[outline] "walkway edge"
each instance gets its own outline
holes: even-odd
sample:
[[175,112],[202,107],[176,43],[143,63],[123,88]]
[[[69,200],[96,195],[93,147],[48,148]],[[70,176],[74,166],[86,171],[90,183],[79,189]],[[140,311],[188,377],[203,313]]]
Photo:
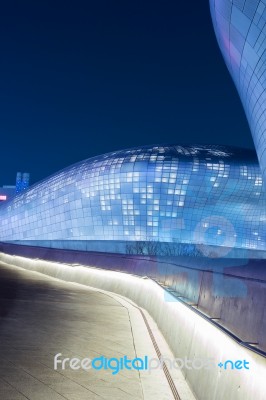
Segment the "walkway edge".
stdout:
[[200,400],[221,400],[225,398],[229,400],[265,400],[264,381],[266,366],[266,359],[240,346],[229,337],[181,303],[150,279],[144,279],[124,273],[74,265],[68,265],[38,260],[32,260],[21,257],[12,256],[1,253],[0,260],[23,268],[32,270],[64,280],[83,284],[107,291],[114,292],[119,295],[125,296],[147,311],[156,322],[171,349],[176,357],[184,359],[205,358],[211,358],[218,362],[230,359],[237,360],[247,359],[250,363],[250,370],[240,370],[230,371],[217,367],[207,371],[203,369],[184,370],[184,375],[196,396]]

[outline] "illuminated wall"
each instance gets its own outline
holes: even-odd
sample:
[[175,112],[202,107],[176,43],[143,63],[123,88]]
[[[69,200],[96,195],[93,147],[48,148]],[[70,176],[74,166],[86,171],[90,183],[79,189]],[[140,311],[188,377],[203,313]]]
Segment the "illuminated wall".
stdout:
[[173,146],[151,146],[114,152],[80,162],[61,171],[33,186],[9,202],[0,206],[0,241],[66,240],[153,241],[191,243],[230,246],[246,249],[266,249],[265,241],[266,235],[265,223],[266,217],[265,196],[262,192],[262,179],[256,156],[253,152],[215,146],[193,146],[189,147]]
[[210,0],[211,13],[218,42],[228,68],[233,78],[243,104],[249,123],[253,137],[264,179],[266,179],[266,74],[266,5],[265,0]]

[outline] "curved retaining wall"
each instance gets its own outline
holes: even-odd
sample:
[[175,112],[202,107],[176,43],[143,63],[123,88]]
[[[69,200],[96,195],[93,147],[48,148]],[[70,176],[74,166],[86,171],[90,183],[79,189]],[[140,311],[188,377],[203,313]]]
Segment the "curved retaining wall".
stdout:
[[183,304],[174,300],[163,288],[150,279],[142,279],[132,275],[119,272],[102,270],[80,266],[63,265],[41,260],[32,260],[0,253],[0,261],[49,275],[59,279],[75,282],[114,292],[125,296],[147,310],[155,320],[176,357],[184,359],[205,358],[212,358],[217,364],[226,360],[247,360],[251,369],[233,370],[229,369],[225,370],[216,366],[210,369],[183,369],[184,374],[194,393],[199,400],[265,400],[265,385],[266,359],[239,345],[231,338]]
[[257,343],[261,350],[266,351],[266,314],[265,310],[266,298],[266,269],[264,260],[232,259],[219,259],[182,257],[131,256],[109,253],[71,251],[27,246],[20,246],[0,243],[0,252],[19,255],[30,258],[37,258],[64,263],[73,264],[77,263],[109,270],[116,270],[142,276],[147,276],[174,290],[188,301],[197,305],[199,309],[212,318],[218,318],[218,322],[234,333],[244,342]]
[[4,244],[0,244],[0,251],[10,254],[14,254],[30,258],[36,258],[70,264],[79,264],[111,270],[115,270],[130,273],[141,276],[147,276],[174,290],[187,301],[197,305],[199,309],[212,318],[218,318],[218,322],[231,331],[244,342],[257,343],[261,350],[266,351],[266,314],[265,310],[266,298],[266,269],[264,260],[232,259],[218,259],[183,257],[130,256],[118,254],[93,252],[83,252]]

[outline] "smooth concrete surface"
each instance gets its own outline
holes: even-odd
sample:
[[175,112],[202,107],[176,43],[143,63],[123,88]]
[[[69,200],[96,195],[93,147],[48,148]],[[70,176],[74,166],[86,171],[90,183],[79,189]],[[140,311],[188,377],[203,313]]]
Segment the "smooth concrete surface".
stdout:
[[[216,366],[210,369],[187,369],[183,370],[185,376],[197,399],[202,400],[265,400],[266,396],[265,378],[266,374],[266,359],[251,351],[241,346],[226,334],[181,303],[177,301],[162,288],[150,279],[142,279],[136,276],[114,271],[108,271],[92,268],[59,264],[38,260],[33,260],[4,254],[0,254],[0,260],[10,264],[18,265],[23,268],[30,269],[68,281],[72,281],[118,293],[129,298],[149,312],[162,332],[175,357],[184,359],[205,358],[212,358],[215,362]],[[250,369],[232,370],[219,368],[217,364],[229,360],[245,360],[249,362]]]
[[[79,284],[66,282],[35,272],[8,265],[1,262],[0,267],[0,396],[0,400],[81,400],[85,399],[100,400],[104,399],[119,400],[149,400],[153,399],[162,400],[174,399],[163,371],[159,369],[151,373],[144,371],[124,370],[115,375],[109,370],[96,371],[91,369],[87,371],[67,369],[54,371],[54,355],[61,352],[64,357],[92,358],[102,356],[119,358],[127,355],[130,359],[147,355],[151,358],[156,357],[155,351],[142,316],[138,308],[120,297]],[[194,400],[181,374],[180,374],[175,377],[182,394],[182,400]],[[165,351],[165,342],[160,338],[160,344]]]

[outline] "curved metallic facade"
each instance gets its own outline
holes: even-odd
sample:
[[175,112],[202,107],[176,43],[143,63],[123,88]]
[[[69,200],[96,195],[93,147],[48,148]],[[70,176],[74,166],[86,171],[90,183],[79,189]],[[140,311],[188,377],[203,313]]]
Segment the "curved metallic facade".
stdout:
[[30,244],[51,241],[81,242],[85,244],[94,241],[124,242],[132,243],[137,241],[192,244],[199,247],[203,245],[250,250],[266,250],[266,194],[262,190],[262,177],[266,177],[266,102],[265,87],[266,3],[258,0],[210,0],[211,12],[217,38],[227,65],[241,97],[250,125],[262,171],[262,175],[257,160],[256,154],[250,151],[214,146],[148,146],[118,151],[83,161],[63,170],[44,180],[0,207],[0,241],[13,241]]
[[263,176],[266,182],[266,73],[266,5],[264,0],[210,0],[212,18],[218,42],[228,68],[232,76],[242,101],[251,130]]
[[149,241],[187,243],[234,247],[242,249],[252,249],[265,250],[266,225],[265,196],[262,191],[262,179],[256,156],[253,152],[215,146],[147,146],[110,153],[80,162],[61,171],[33,186],[9,202],[0,206],[0,241],[23,241],[27,242],[52,240],[79,241]]

